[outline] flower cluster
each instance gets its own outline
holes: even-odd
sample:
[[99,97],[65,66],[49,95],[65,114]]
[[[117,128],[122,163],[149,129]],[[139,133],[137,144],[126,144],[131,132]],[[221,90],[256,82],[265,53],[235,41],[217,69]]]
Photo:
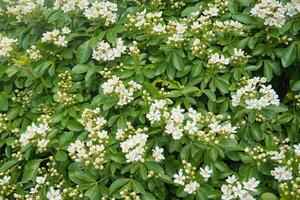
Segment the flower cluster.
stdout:
[[27,53],[30,60],[32,61],[36,61],[42,58],[42,56],[40,50],[34,45],[33,45],[28,49],[26,50],[26,54]]
[[270,171],[270,175],[274,177],[279,183],[278,188],[281,194],[281,196],[287,199],[296,199],[300,197],[300,193],[298,183],[300,182],[299,178],[300,168],[300,144],[296,144],[292,146],[288,144],[290,143],[288,138],[281,140],[277,137],[273,137],[271,141],[273,142],[274,146],[273,150],[268,150],[262,147],[258,146],[252,148],[248,147],[244,150],[250,156],[257,165],[261,165],[263,163],[274,166],[273,170]]
[[285,14],[286,12],[285,6],[279,1],[275,0],[261,0],[261,2],[255,5],[250,11],[252,15],[262,19],[263,21],[264,19],[264,24],[270,26],[281,27],[285,24],[286,20]]
[[143,11],[135,13],[134,15],[129,14],[127,15],[128,19],[128,21],[125,27],[130,29],[132,30],[136,29],[141,30],[151,30],[155,33],[159,33],[157,34],[164,32],[166,27],[160,23],[163,21],[162,16],[162,12],[150,12],[145,9]]
[[167,106],[166,108],[167,103],[166,101],[162,99],[163,100],[154,100],[151,104],[149,111],[146,116],[149,121],[150,121],[152,125],[153,123],[161,121],[162,118],[164,113],[167,112]]
[[226,179],[227,184],[222,185],[221,190],[223,194],[222,195],[222,200],[232,200],[236,199],[247,200],[255,200],[253,192],[257,191],[256,190],[256,187],[259,185],[260,181],[259,181],[254,178],[249,178],[247,181],[239,182],[235,175],[232,175]]
[[41,39],[42,42],[52,43],[57,46],[60,47],[66,47],[68,45],[68,41],[66,39],[66,35],[67,35],[72,31],[67,27],[63,27],[61,30],[55,29],[54,30],[49,32],[43,33],[43,35]]
[[12,52],[14,47],[17,43],[17,39],[14,39],[6,37],[0,34],[0,57],[9,57],[11,52]]
[[118,7],[117,9],[117,4],[106,1],[100,2],[95,1],[97,2],[93,2],[90,7],[86,8],[84,12],[84,15],[87,19],[92,20],[100,19],[104,21],[104,25],[107,26],[108,26],[115,23],[117,18],[116,11],[117,13]]
[[207,31],[210,27],[211,24],[212,26],[212,21],[210,16],[201,15],[201,16],[193,20],[192,19],[192,24],[190,26],[193,32],[198,33]]
[[108,136],[107,135],[103,135],[104,131],[99,134],[100,135],[99,139],[100,143],[94,143],[90,140],[86,142],[82,141],[78,139],[68,147],[68,151],[71,158],[77,162],[83,163],[84,165],[93,167],[96,169],[100,169],[101,171],[104,167],[103,165],[105,162],[105,146],[106,145],[102,144],[102,139],[105,138],[105,140]]
[[230,58],[225,58],[225,56],[223,55],[217,54],[219,53],[215,53],[213,54],[212,54],[209,58],[207,66],[209,68],[213,68],[222,69],[226,68],[227,64],[228,66],[230,62]]
[[[116,134],[116,139],[121,141],[120,144],[122,151],[125,155],[127,162],[144,162],[144,155],[146,152],[146,144],[148,136],[145,132],[148,131],[148,128],[141,128],[135,129],[129,122],[126,129],[118,129],[117,133]],[[159,157],[160,161],[162,159],[161,154]]]
[[24,22],[29,23],[29,20],[25,21],[29,16],[31,18],[29,19],[34,19],[34,17],[39,16],[34,14],[37,13],[43,8],[45,1],[46,0],[18,0],[16,1],[6,1],[8,2],[6,6],[6,13],[9,15],[14,16],[17,20],[19,22]]
[[103,169],[104,167],[103,165],[105,162],[106,145],[109,139],[108,132],[102,129],[106,122],[104,118],[100,116],[100,110],[101,109],[97,108],[93,110],[88,108],[83,111],[81,119],[78,121],[84,126],[85,130],[89,132],[87,141],[82,141],[78,139],[68,147],[68,151],[71,158],[77,162],[80,162],[88,166],[92,166],[97,169]]
[[139,196],[136,192],[131,192],[127,189],[123,189],[125,190],[120,191],[120,195],[122,199],[126,199],[127,200],[127,199],[134,200],[138,200],[142,199],[140,198],[140,194]]
[[159,148],[157,145],[153,150],[152,148],[152,155],[155,161],[158,162],[159,162],[165,159],[164,155],[163,154],[164,149],[163,148]]
[[118,38],[116,42],[116,43],[115,47],[113,47],[108,43],[105,41],[101,41],[93,51],[92,55],[93,59],[97,60],[98,61],[112,61],[116,59],[116,58],[120,58],[122,54],[124,54],[126,50],[126,46],[124,44],[122,39],[120,38]]
[[64,13],[73,12],[77,10],[78,9],[83,10],[88,7],[89,3],[89,1],[87,0],[55,0],[54,5],[54,9],[59,9],[63,11]]
[[162,100],[155,100],[151,105],[149,111],[146,116],[151,123],[152,124],[156,123],[161,121],[165,123],[165,133],[172,135],[173,140],[179,140],[185,135],[192,138],[196,137],[200,141],[209,142],[213,142],[218,145],[220,139],[229,138],[234,138],[234,133],[236,133],[236,127],[232,126],[229,121],[224,121],[225,117],[221,115],[214,116],[211,112],[207,115],[203,115],[190,108],[187,113],[184,113],[184,109],[182,109],[178,106],[174,107],[170,110],[166,105],[166,101]]
[[238,35],[242,35],[244,34],[243,29],[244,29],[243,24],[239,23],[241,22],[230,20],[222,22],[221,21],[217,21],[213,24],[214,30],[215,31],[225,32],[229,32],[236,33]]
[[233,50],[234,50],[233,54],[230,59],[232,64],[237,65],[242,65],[247,63],[249,58],[251,57],[249,55],[245,55],[245,52],[241,49],[234,48]]
[[6,130],[7,130],[8,126],[7,124],[8,120],[7,115],[2,113],[0,113],[0,133]]
[[1,197],[4,197],[7,193],[10,194],[14,188],[13,188],[11,183],[10,185],[11,176],[5,175],[3,177],[1,173],[2,178],[1,176],[0,181],[0,193]]
[[291,2],[287,3],[285,7],[286,7],[286,14],[291,17],[292,17],[300,13],[300,2],[296,0],[292,0]]
[[[100,108],[92,109],[87,108],[82,112],[82,116],[80,120],[79,121],[85,129],[85,130],[89,132],[89,138],[93,139],[94,138],[98,136],[96,135],[103,131],[102,129],[103,127],[106,123],[107,122],[104,117],[102,117],[100,112]],[[104,133],[104,135],[108,135],[106,134]],[[104,132],[106,132],[105,130]],[[101,136],[100,138],[102,138]]]
[[[183,169],[181,169],[177,172],[179,173],[173,175],[174,179],[174,183],[179,185],[184,186],[184,191],[190,194],[194,193],[200,186],[196,179],[197,174],[196,167],[194,167],[188,162],[184,160],[182,161],[183,167]],[[204,168],[200,168],[200,172],[199,173],[204,179],[206,181],[210,178],[212,174],[212,170],[207,166]]]
[[16,103],[21,105],[24,108],[28,106],[31,102],[32,95],[32,91],[22,91],[17,89],[13,92],[15,92],[15,94],[12,98],[12,101]]
[[178,22],[172,21],[167,25],[168,33],[172,34],[167,38],[167,45],[169,45],[173,47],[177,47],[185,41],[184,34],[188,28],[187,24],[184,22]]
[[232,105],[235,106],[244,105],[248,109],[255,109],[260,110],[267,107],[271,105],[279,105],[279,101],[278,96],[274,90],[273,90],[271,85],[266,86],[262,84],[266,83],[266,78],[254,77],[254,78],[246,80],[245,78],[242,79],[240,85],[242,86],[238,88],[236,92],[237,93],[232,96]]
[[51,129],[50,128],[48,125],[49,124],[41,124],[37,125],[34,123],[31,124],[33,125],[29,125],[24,133],[20,135],[19,141],[21,145],[22,146],[26,146],[24,145],[30,144],[34,145],[38,147],[38,151],[42,151],[46,150],[48,145],[49,145],[50,140],[48,138],[48,134]]
[[206,51],[205,51],[207,47],[208,46],[203,43],[201,43],[200,39],[196,38],[198,39],[196,39],[193,41],[191,50],[193,55],[198,56],[196,57],[201,57],[205,55]]
[[59,80],[58,85],[60,89],[55,96],[55,100],[60,104],[58,105],[65,107],[73,105],[76,101],[75,100],[75,95],[71,93],[71,90],[73,85],[72,80],[72,76],[71,72],[67,71],[66,72],[58,74],[58,77],[60,78],[60,82]]
[[133,81],[129,81],[126,85],[115,75],[102,84],[102,86],[104,94],[107,94],[115,96],[118,98],[118,102],[117,104],[122,106],[128,104],[134,100],[134,96],[133,98],[134,92],[135,92],[141,89],[142,86],[139,84]]

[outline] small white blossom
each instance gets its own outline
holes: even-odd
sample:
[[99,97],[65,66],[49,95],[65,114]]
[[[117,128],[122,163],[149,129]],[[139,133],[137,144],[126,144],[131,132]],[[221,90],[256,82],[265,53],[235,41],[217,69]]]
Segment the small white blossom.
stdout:
[[50,200],[63,200],[62,194],[61,193],[59,189],[56,190],[52,187],[51,186],[47,193],[47,199]]
[[115,47],[110,47],[112,46],[108,43],[104,41],[101,41],[95,49],[93,49],[92,58],[98,61],[111,61],[117,58],[120,58],[123,53],[125,53],[126,49],[126,46],[124,46],[123,41],[121,38],[118,38]]
[[164,149],[163,148],[159,148],[157,145],[153,150],[152,148],[152,153],[153,151],[152,155],[156,162],[159,162],[165,159],[164,155],[163,154]]
[[184,190],[186,192],[190,194],[194,193],[200,186],[196,181],[191,181],[191,182],[185,185]]
[[300,144],[297,144],[292,147],[294,147],[294,151],[297,156],[300,156]]
[[207,166],[203,167],[205,168],[200,168],[200,173],[201,175],[204,179],[206,181],[210,178],[213,172],[214,171]]
[[0,58],[1,56],[6,57],[8,57],[13,50],[14,45],[16,45],[17,41],[17,39],[13,39],[11,38],[5,37],[0,34]]
[[93,2],[91,6],[85,9],[84,14],[85,17],[90,20],[93,19],[100,19],[104,21],[105,26],[108,26],[115,23],[117,18],[116,11],[117,13],[117,4],[107,1],[100,2],[96,1],[97,2]]
[[173,176],[174,178],[174,182],[175,184],[184,185],[184,181],[186,178],[184,174],[183,175],[183,171],[181,168],[178,172],[178,174],[174,174]]
[[275,167],[277,168],[273,168],[275,169],[271,171],[271,175],[280,182],[289,180],[293,179],[292,171],[286,167]]

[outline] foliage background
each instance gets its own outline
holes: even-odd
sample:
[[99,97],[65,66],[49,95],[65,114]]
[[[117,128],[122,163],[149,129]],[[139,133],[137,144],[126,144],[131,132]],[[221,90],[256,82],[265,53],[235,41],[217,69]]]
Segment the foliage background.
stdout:
[[[255,195],[257,199],[291,199],[283,193],[292,190],[292,185],[282,191],[278,189],[278,182],[270,173],[276,164],[264,163],[260,165],[244,152],[244,148],[258,145],[265,149],[275,150],[272,139],[275,135],[281,141],[288,137],[290,147],[299,142],[299,132],[300,114],[299,110],[300,72],[299,66],[300,52],[300,43],[299,39],[300,19],[299,14],[288,18],[283,27],[265,26],[262,20],[250,14],[250,9],[258,2],[253,0],[228,0],[227,9],[216,17],[211,18],[211,22],[233,20],[242,23],[244,34],[239,34],[235,31],[216,31],[211,24],[196,34],[190,27],[184,34],[184,42],[174,46],[167,44],[171,32],[157,36],[151,32],[151,26],[138,29],[128,22],[128,14],[133,15],[146,9],[148,13],[162,11],[162,23],[167,24],[171,21],[183,21],[190,25],[194,19],[188,20],[192,12],[205,9],[222,1],[208,1],[186,0],[176,4],[177,1],[135,1],[125,0],[116,2],[118,7],[116,23],[105,27],[101,20],[87,20],[79,10],[66,13],[58,9],[53,9],[53,1],[46,1],[43,7],[27,15],[19,22],[12,16],[5,13],[6,2],[1,1],[0,35],[18,39],[10,56],[0,58],[0,109],[2,113],[0,123],[1,136],[0,145],[0,178],[8,174],[11,178],[6,187],[0,185],[2,199],[15,199],[14,194],[19,194],[22,200],[36,184],[36,175],[47,173],[49,185],[43,184],[36,195],[45,200],[50,187],[63,183],[61,187],[76,190],[85,197],[77,195],[78,199],[120,198],[120,192],[126,188],[137,193],[143,199],[220,199],[222,194],[220,189],[227,176],[235,174],[242,180],[255,176],[260,182]],[[151,99],[165,99],[174,107],[178,105],[185,109],[192,107],[203,114],[209,112],[231,116],[230,122],[237,126],[243,119],[245,124],[240,124],[234,140],[224,139],[217,145],[203,145],[194,139],[187,138],[176,140],[164,132],[164,126],[152,126],[145,116],[149,112],[150,102],[146,95]],[[104,169],[98,170],[71,159],[67,150],[68,146],[78,138],[86,140],[88,133],[79,121],[85,108],[95,108],[100,107],[101,114],[107,121],[106,127],[109,137],[106,149]],[[250,110],[243,107],[232,107],[231,97],[236,91],[242,77],[250,78],[255,76],[266,77],[279,96],[281,104],[261,110]],[[145,154],[145,162],[127,162],[115,137],[116,130],[127,126],[127,122],[131,122],[134,127],[148,127],[147,150]],[[182,165],[180,160],[186,160],[196,167],[207,165],[213,169],[214,174],[209,183],[201,182],[197,192],[189,195],[173,182],[173,176]],[[111,74],[116,75],[125,82],[132,80],[142,85],[142,89],[134,93],[134,100],[127,105],[119,106],[117,97],[104,94],[101,86]],[[21,146],[18,141],[20,137],[33,122],[37,123],[41,115],[49,115],[48,121],[52,131],[46,136],[51,142],[45,151],[39,152],[36,145]],[[91,53],[101,40],[114,44],[121,37],[126,45],[131,47],[136,40],[139,53],[129,55],[129,50],[119,58],[107,62],[94,60]],[[244,64],[230,65],[221,70],[208,68],[209,52],[218,52],[228,57],[232,56],[234,48],[241,48],[249,57]],[[67,26],[72,30],[67,36],[68,46],[62,47],[41,41],[42,33]],[[62,103],[65,99],[59,100],[57,95],[62,89],[59,83],[61,79],[58,75],[67,71],[72,75],[70,83],[67,93],[74,96],[74,102],[68,105]],[[190,49],[195,38],[199,38],[207,46],[203,55],[195,56]],[[165,160],[158,163],[151,160],[151,149],[155,146],[163,147]],[[36,61],[30,60],[26,50],[35,44],[43,57]],[[151,170],[159,176],[148,178],[148,174]],[[209,30],[215,31],[215,35],[209,40]],[[19,96],[17,91],[23,91],[24,98]],[[263,121],[256,120],[261,113]],[[65,195],[63,199],[76,199]],[[293,179],[298,177],[297,171]]]

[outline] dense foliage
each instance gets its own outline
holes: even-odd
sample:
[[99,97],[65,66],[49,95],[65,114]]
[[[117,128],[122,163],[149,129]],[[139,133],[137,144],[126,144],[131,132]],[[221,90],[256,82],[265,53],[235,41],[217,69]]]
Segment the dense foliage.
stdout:
[[0,195],[0,199],[52,200],[85,199],[95,200],[116,199],[135,199],[154,200],[173,199],[274,200],[278,199],[295,200],[300,199],[300,67],[300,1],[258,0],[118,0],[113,1],[91,0],[0,0]]

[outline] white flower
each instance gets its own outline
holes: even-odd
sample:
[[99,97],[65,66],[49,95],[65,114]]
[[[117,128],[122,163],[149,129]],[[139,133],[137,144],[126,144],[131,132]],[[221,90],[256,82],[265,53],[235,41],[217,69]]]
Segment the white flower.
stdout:
[[65,27],[62,28],[61,31],[62,29],[62,34],[67,34],[71,33],[71,29],[70,28],[65,26]]
[[281,2],[274,0],[261,0],[261,2],[255,5],[250,11],[252,15],[262,19],[263,21],[264,19],[264,24],[269,26],[282,27],[285,23],[286,21],[285,14],[287,10],[286,9]]
[[66,47],[68,43],[68,41],[66,39],[65,35],[70,33],[70,29],[66,27],[64,27],[61,31],[56,29],[50,32],[43,33],[43,35],[41,39],[42,42],[47,42],[55,44],[57,46],[62,47]]
[[214,66],[214,65],[218,65],[222,66],[227,65],[230,63],[230,58],[225,58],[225,56],[224,55],[220,55],[217,53],[216,53],[211,56],[210,57],[208,61],[208,64]]
[[[278,96],[274,90],[273,90],[271,85],[266,86],[262,84],[265,82],[265,78],[254,77],[254,78],[246,80],[246,85],[245,85],[237,90],[235,95],[232,96],[232,104],[233,106],[237,106],[241,104],[242,103],[246,104],[246,108],[249,109],[255,109],[260,110],[271,105],[279,105],[280,103],[278,97]],[[254,99],[252,93],[256,93],[260,95]]]
[[174,179],[174,183],[181,185],[184,185],[184,181],[186,178],[184,174],[183,175],[183,171],[181,168],[178,172],[178,174],[175,174],[173,175]]
[[244,181],[243,184],[243,186],[246,190],[251,191],[255,191],[256,187],[259,185],[260,181],[259,181],[254,178],[250,178],[248,181]]
[[36,49],[38,48],[34,45],[33,45],[28,49],[27,48],[26,52],[28,55],[30,59],[35,61],[36,60],[40,60],[38,59],[42,58],[42,56],[39,49]]
[[204,10],[203,13],[204,15],[217,16],[218,16],[219,10],[217,7],[210,7],[208,10]]
[[85,17],[90,20],[93,19],[97,19],[99,18],[104,21],[105,26],[108,26],[115,23],[117,18],[116,11],[117,13],[117,4],[107,1],[98,2],[96,1],[95,3],[94,1],[90,7],[85,9],[84,14]]
[[50,187],[49,191],[47,193],[47,199],[50,200],[63,200],[61,193],[59,189],[56,190],[52,187]]
[[123,41],[121,38],[118,38],[115,47],[111,47],[110,44],[104,41],[101,41],[95,49],[93,49],[93,51],[92,58],[98,61],[111,61],[115,59],[116,58],[120,58],[123,53],[125,53],[126,49],[126,46],[124,46]]
[[271,171],[271,175],[275,177],[275,179],[276,179],[280,182],[289,180],[293,179],[292,171],[289,169],[285,167],[276,167],[275,169]]
[[164,33],[166,29],[166,25],[162,25],[161,23],[157,23],[159,24],[155,24],[152,29],[152,31],[159,34]]
[[185,127],[184,125],[184,130],[185,130],[190,134],[192,135],[198,131],[198,128],[196,122],[192,121],[194,122],[188,121],[187,120]]
[[148,136],[149,135],[147,135],[143,133],[137,133],[137,134],[132,136],[132,135],[126,140],[125,141],[120,143],[120,147],[121,147],[123,153],[125,153],[125,156],[127,160],[127,162],[142,161],[143,161],[143,157],[146,149],[146,144]]
[[294,147],[294,151],[297,156],[300,156],[300,143],[293,146]]
[[0,57],[2,56],[4,57],[8,57],[13,50],[13,46],[16,45],[17,41],[17,39],[13,39],[11,38],[5,37],[0,34]]
[[71,11],[76,11],[76,9],[82,10],[86,8],[89,4],[89,1],[87,0],[55,0],[54,5],[54,9],[59,9],[63,11],[64,13],[73,12]]
[[48,140],[44,139],[42,139],[38,141],[37,146],[37,147],[41,148],[45,148],[48,144]]
[[178,106],[176,107],[171,110],[171,114],[170,118],[175,122],[178,123],[182,123],[184,119],[183,111],[185,111],[179,107],[181,106]]
[[45,183],[46,179],[45,175],[44,177],[42,176],[37,176],[36,179],[36,183],[40,185]]
[[104,94],[115,95],[117,96],[119,100],[117,104],[122,106],[127,104],[133,101],[134,99],[133,95],[135,94],[133,93],[141,89],[142,86],[139,84],[133,81],[131,81],[127,83],[127,88],[125,85],[117,76],[113,75],[112,78],[108,79],[104,84],[103,82],[102,86]]
[[[8,16],[9,15],[14,16],[17,20],[19,22],[23,22],[27,23],[33,18],[27,18],[29,19],[25,20],[24,19],[29,16],[30,17],[34,12],[39,11],[43,8],[45,0],[16,0],[14,1],[8,1],[9,3],[8,3],[6,8]],[[15,2],[12,4],[8,4],[11,2]]]
[[153,151],[152,155],[156,162],[160,162],[160,161],[165,159],[164,155],[163,154],[164,149],[163,148],[159,148],[157,145],[153,150],[152,148],[152,153]]
[[1,179],[0,177],[0,186],[1,186],[8,183],[10,181],[11,177],[6,175]]
[[191,194],[196,191],[199,187],[200,185],[195,181],[191,181],[191,182],[185,185],[184,190],[186,192],[190,194]]
[[235,175],[231,175],[233,176],[229,176],[226,180],[227,183],[232,184],[236,182],[237,181],[237,177],[236,179]]
[[49,124],[39,124],[38,126],[33,123],[32,124],[32,125],[27,127],[26,131],[22,134],[21,135],[19,141],[20,142],[22,146],[24,146],[28,144],[33,140],[38,143],[36,144],[39,146],[44,147],[44,145],[47,145],[47,141],[45,138],[47,133],[50,129],[48,125]]
[[210,178],[212,173],[213,173],[213,170],[211,169],[207,166],[203,167],[205,168],[200,168],[200,173],[201,175],[204,179],[206,181]]

